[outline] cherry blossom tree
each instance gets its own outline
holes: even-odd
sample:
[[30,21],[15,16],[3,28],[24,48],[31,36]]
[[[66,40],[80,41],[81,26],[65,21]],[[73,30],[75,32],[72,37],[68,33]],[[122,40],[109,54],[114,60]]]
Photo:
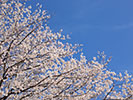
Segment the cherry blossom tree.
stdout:
[[[62,29],[58,32],[53,32],[47,24],[48,19],[50,18],[46,11],[42,9],[40,5],[37,5],[37,10],[33,11],[31,6],[27,6],[26,3],[28,1],[12,0],[1,0],[0,3],[0,100],[77,100],[100,99],[104,100],[109,99],[123,99],[127,100],[132,99],[133,92],[132,91],[133,87],[132,82],[132,75],[129,75],[126,71],[124,75],[120,73],[116,74],[114,71],[109,70],[107,66],[111,59],[111,58],[107,59],[104,52],[99,52],[97,57],[93,57],[93,60],[89,61],[86,58],[83,54],[80,49],[80,44],[73,45],[69,43],[65,43],[66,36],[62,35]],[[76,58],[75,55],[78,53],[80,56],[80,58]]]

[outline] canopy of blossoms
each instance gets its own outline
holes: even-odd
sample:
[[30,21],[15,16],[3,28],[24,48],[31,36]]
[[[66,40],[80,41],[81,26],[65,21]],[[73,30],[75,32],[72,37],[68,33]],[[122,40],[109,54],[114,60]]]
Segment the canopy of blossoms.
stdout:
[[[104,100],[109,99],[132,99],[133,92],[132,91],[133,87],[132,82],[132,75],[130,75],[126,72],[122,75],[121,73],[117,74],[115,72],[108,70],[107,66],[111,59],[112,58],[106,59],[104,52],[99,53],[97,57],[93,57],[93,61],[88,61],[80,50],[80,45],[78,44],[73,45],[65,42],[66,36],[62,35],[62,29],[58,32],[53,32],[47,24],[47,22],[50,17],[45,10],[42,10],[41,6],[37,4],[37,9],[33,11],[31,6],[27,6],[26,3],[28,1],[12,0],[1,0],[0,3],[0,100],[77,100],[100,99]],[[80,58],[76,58],[75,56],[77,53],[80,54]]]

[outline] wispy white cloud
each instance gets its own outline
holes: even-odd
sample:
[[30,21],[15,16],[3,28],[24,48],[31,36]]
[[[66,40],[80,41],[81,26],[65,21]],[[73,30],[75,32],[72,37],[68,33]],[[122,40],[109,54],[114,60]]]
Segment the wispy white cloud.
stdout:
[[116,30],[120,29],[124,29],[133,28],[133,22],[131,22],[126,24],[116,25],[112,28],[114,29],[118,29]]
[[[113,25],[99,25],[101,24],[97,25],[93,25],[86,23],[79,24],[75,24],[69,25],[68,29],[72,29],[71,28],[79,31],[82,30],[89,30],[87,29],[91,30],[89,29],[97,30],[108,31],[112,31],[121,30],[133,28],[133,22],[125,24]],[[73,28],[73,26],[74,26],[74,27]]]

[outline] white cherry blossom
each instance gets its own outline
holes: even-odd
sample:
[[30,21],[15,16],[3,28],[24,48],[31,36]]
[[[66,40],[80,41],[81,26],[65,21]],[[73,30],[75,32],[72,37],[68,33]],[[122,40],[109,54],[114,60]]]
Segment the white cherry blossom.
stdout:
[[[27,6],[26,3],[29,1],[23,0],[1,0],[0,3],[0,100],[76,100],[101,99],[106,100],[106,99],[110,100],[115,99],[123,99],[127,100],[132,99],[133,92],[132,91],[133,87],[132,82],[132,76],[126,72],[124,74],[120,73],[118,74],[108,69],[108,64],[112,58],[110,58],[106,61],[106,56],[103,52],[98,54],[98,57],[93,57],[94,60],[88,61],[81,51],[80,46],[82,45],[77,44],[73,45],[65,42],[65,39],[70,37],[62,35],[62,28],[58,33],[53,32],[47,24],[47,20],[51,17],[46,13],[46,10],[42,10],[42,6],[39,6],[39,2],[37,5],[37,8],[34,12],[31,5]],[[79,58],[75,56],[76,54],[81,56]]]

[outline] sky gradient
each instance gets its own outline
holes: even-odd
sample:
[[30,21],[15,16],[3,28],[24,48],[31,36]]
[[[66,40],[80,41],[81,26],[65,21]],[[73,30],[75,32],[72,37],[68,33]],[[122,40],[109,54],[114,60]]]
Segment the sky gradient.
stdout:
[[89,59],[94,58],[92,57],[97,56],[97,51],[104,51],[107,56],[112,56],[112,60],[109,65],[110,69],[111,69],[117,72],[123,72],[126,70],[131,73],[132,73],[133,69],[133,12],[133,8],[132,3],[133,5],[133,0],[34,0],[34,2],[31,2],[32,0],[30,2],[30,4],[34,6],[38,2],[43,5],[43,9],[46,9],[51,16],[51,19],[49,20],[49,24],[52,30],[54,31],[58,31],[63,28],[63,34],[70,34],[71,38],[70,43],[79,43],[85,45],[81,48],[83,48],[83,52],[85,56]]

